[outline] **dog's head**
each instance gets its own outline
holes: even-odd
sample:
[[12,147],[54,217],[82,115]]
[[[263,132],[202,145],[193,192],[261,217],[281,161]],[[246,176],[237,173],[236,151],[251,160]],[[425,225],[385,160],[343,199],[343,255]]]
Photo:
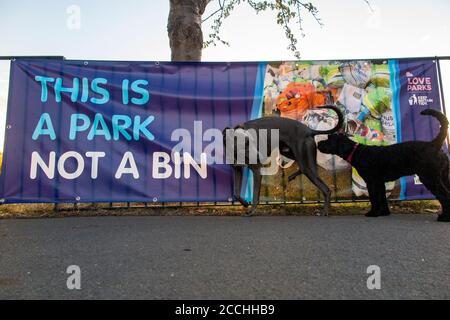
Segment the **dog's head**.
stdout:
[[318,148],[321,152],[326,154],[341,155],[344,151],[344,149],[347,149],[348,142],[350,141],[348,137],[341,133],[336,134],[328,135],[328,139],[326,140],[320,141],[318,144]]

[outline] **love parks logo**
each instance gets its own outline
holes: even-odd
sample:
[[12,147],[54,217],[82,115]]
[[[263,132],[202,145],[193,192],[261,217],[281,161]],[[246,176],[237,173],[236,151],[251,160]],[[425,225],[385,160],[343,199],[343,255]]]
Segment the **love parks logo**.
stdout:
[[407,73],[407,91],[410,92],[417,92],[432,91],[432,82],[431,77],[414,77],[411,73]]
[[431,77],[425,76],[420,77],[414,76],[412,72],[408,71],[405,73],[406,77],[407,84],[406,88],[410,95],[408,99],[409,106],[427,106],[433,104],[433,99],[428,97],[427,93],[431,92],[433,90]]

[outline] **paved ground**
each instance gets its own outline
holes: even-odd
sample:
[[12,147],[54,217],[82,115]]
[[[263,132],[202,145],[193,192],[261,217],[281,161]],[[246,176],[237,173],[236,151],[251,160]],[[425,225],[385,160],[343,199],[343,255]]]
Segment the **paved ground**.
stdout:
[[[15,220],[0,220],[0,298],[100,298],[243,299],[354,298],[372,299],[385,298],[450,298],[450,224],[436,223],[434,215],[395,215],[372,219],[361,216],[334,217],[256,217],[252,218],[230,217],[101,217]],[[66,267],[73,264],[80,266],[82,274],[80,291],[66,289]],[[368,290],[366,268],[375,264],[381,267],[381,290]]]

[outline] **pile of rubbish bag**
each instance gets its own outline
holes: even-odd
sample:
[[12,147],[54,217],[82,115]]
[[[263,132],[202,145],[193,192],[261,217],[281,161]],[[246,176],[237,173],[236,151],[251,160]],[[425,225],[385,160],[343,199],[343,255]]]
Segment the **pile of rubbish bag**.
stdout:
[[[316,130],[326,130],[336,125],[337,120],[333,111],[314,108],[321,105],[332,104],[339,106],[345,117],[345,131],[353,140],[363,144],[372,145],[388,145],[396,142],[395,127],[392,109],[392,91],[390,87],[390,75],[387,61],[358,61],[344,62],[324,61],[316,62],[301,61],[268,64],[266,73],[264,90],[264,115],[277,115],[297,120]],[[326,155],[319,152],[317,159],[319,165],[327,170],[338,170],[349,169],[349,165],[343,160],[336,156]],[[354,169],[352,175],[354,195],[368,195],[364,182]],[[387,185],[388,192],[392,191],[393,183]],[[325,139],[325,136],[317,136],[317,140]]]

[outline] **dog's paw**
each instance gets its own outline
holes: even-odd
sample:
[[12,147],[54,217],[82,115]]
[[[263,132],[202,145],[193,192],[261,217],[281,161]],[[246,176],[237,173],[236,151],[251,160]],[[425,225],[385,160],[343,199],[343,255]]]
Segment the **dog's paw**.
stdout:
[[329,214],[328,210],[324,209],[317,209],[315,210],[314,211],[314,215],[317,216],[328,216],[328,212]]
[[246,211],[243,215],[242,213],[242,217],[252,217],[254,213],[254,210],[250,210]]
[[378,217],[380,214],[378,212],[370,210],[370,211],[365,214],[366,217]]
[[244,208],[248,208],[250,204],[246,201],[240,197],[236,197],[236,199],[240,202],[243,207],[244,205]]
[[439,214],[437,220],[437,221],[442,222],[450,222],[450,215]]

